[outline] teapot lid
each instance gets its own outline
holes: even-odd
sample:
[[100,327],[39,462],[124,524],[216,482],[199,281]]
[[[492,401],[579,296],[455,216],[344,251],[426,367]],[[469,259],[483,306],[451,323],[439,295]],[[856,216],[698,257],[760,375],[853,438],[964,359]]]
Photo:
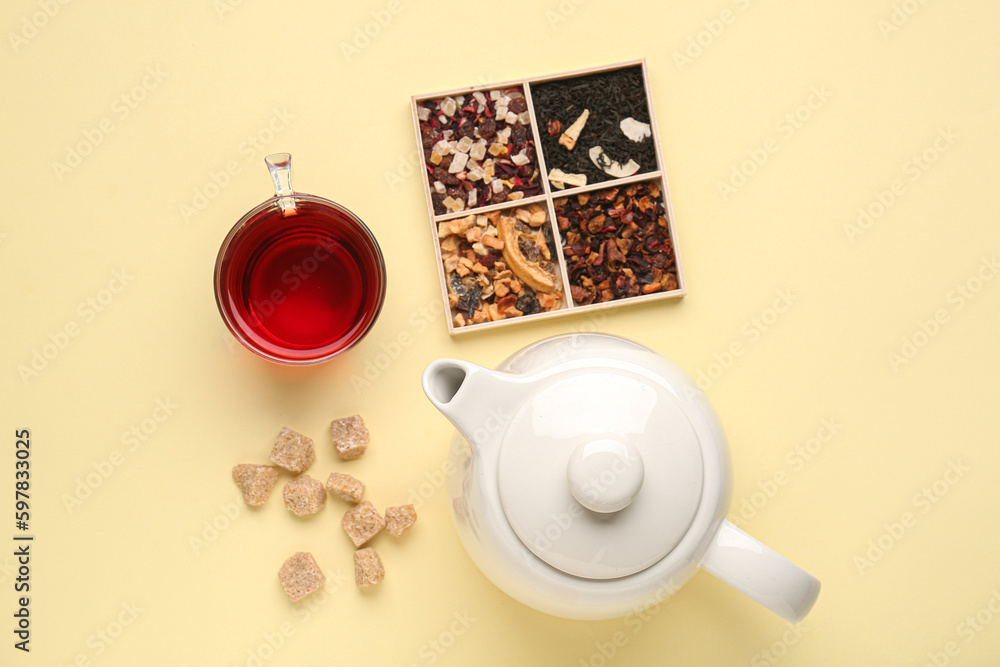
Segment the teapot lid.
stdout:
[[653,371],[633,363],[601,368],[575,369],[541,378],[535,392],[513,413],[499,448],[497,475],[499,497],[508,522],[522,543],[541,560],[566,573],[588,579],[612,579],[640,572],[666,556],[688,531],[702,496],[703,474],[701,445],[674,387]]

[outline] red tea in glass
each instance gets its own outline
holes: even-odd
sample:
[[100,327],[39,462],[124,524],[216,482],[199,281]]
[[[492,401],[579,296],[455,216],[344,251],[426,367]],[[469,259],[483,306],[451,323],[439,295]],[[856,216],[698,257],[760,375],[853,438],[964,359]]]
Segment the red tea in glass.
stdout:
[[381,309],[385,293],[385,270],[382,255],[372,234],[358,218],[339,204],[314,196],[291,191],[289,154],[277,154],[265,158],[275,181],[277,195],[246,214],[229,233],[220,250],[215,269],[215,290],[218,307],[229,329],[248,349],[272,361],[290,364],[318,363],[336,356],[360,341],[373,325]]

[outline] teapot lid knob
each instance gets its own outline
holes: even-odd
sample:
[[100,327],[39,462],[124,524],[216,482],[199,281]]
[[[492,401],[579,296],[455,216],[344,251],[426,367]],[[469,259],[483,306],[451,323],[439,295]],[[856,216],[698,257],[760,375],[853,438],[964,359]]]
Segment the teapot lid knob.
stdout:
[[582,443],[573,450],[567,465],[567,476],[573,497],[586,508],[597,513],[607,514],[622,510],[634,500],[642,486],[645,472],[641,455],[634,445],[614,439],[605,438]]

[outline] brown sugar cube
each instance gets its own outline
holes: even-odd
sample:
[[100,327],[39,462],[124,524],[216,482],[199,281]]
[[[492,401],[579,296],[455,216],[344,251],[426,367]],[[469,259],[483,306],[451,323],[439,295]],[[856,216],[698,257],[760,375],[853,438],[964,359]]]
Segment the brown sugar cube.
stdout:
[[365,488],[364,483],[350,475],[335,472],[330,474],[325,486],[328,492],[346,501],[356,504],[361,501]]
[[325,504],[327,494],[322,482],[307,475],[302,475],[285,484],[283,492],[284,500],[287,509],[298,516],[313,514],[321,510]]
[[360,547],[385,528],[385,523],[381,515],[369,501],[365,501],[350,509],[343,517],[342,526],[356,547]]
[[282,428],[270,454],[270,462],[292,472],[302,473],[315,461],[315,453],[313,440],[288,428]]
[[386,529],[389,534],[394,537],[398,537],[415,523],[417,517],[414,506],[411,504],[406,505],[389,507],[386,510]]
[[325,585],[326,579],[312,555],[307,552],[298,552],[286,560],[279,571],[279,580],[283,589],[292,602],[296,602]]
[[361,416],[356,414],[348,417],[333,420],[331,424],[331,433],[336,452],[343,460],[349,460],[361,457],[366,451],[370,438],[369,432]]
[[233,467],[232,474],[234,480],[239,486],[246,504],[252,506],[258,506],[264,504],[268,499],[278,476],[279,469],[273,466],[250,464],[239,464]]
[[355,579],[357,587],[362,588],[378,584],[384,577],[384,568],[381,560],[377,553],[371,547],[362,549],[356,551],[354,555],[355,571]]

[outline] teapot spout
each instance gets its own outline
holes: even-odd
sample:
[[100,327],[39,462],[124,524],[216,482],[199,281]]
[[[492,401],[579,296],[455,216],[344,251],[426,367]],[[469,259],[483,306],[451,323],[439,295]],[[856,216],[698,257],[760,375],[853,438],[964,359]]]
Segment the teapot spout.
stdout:
[[498,437],[506,428],[510,420],[513,403],[521,389],[519,380],[513,375],[484,368],[469,362],[452,359],[440,359],[428,365],[422,376],[422,387],[429,400],[459,430],[474,449],[478,449]]

